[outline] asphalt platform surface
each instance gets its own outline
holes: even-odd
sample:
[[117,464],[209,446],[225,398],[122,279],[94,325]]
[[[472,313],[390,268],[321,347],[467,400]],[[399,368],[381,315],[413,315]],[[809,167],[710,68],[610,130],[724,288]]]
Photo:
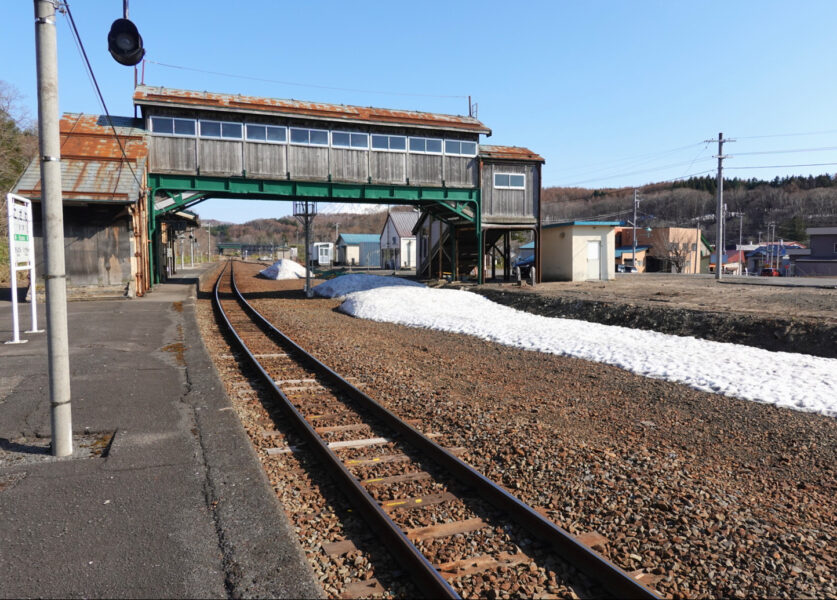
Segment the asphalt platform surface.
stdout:
[[[323,597],[322,593],[227,397],[199,336],[195,318],[196,283],[202,269],[184,270],[180,279],[158,286],[144,298],[68,302],[74,456],[57,460],[49,455],[50,417],[46,333],[20,333],[25,344],[2,344],[13,337],[9,295],[0,300],[0,597],[206,597]],[[20,305],[22,329],[29,329],[29,304]]]

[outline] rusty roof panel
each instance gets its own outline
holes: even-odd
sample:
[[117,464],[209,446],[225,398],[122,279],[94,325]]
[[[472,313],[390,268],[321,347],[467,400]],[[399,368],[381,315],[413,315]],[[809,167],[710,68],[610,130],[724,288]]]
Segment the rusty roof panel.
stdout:
[[526,148],[510,146],[484,145],[479,145],[479,156],[485,158],[510,160],[533,161],[544,163],[545,161],[542,157]]
[[187,106],[212,110],[241,111],[255,111],[290,117],[308,117],[317,119],[372,123],[397,126],[409,126],[453,130],[490,135],[492,131],[477,119],[472,117],[381,108],[330,104],[292,100],[193,91],[147,86],[138,86],[133,94],[134,102],[139,105],[178,106]]
[[[137,201],[142,192],[148,148],[145,130],[141,128],[141,121],[124,117],[112,117],[114,127],[133,169],[133,174],[124,158],[106,116],[66,113],[60,121],[62,192],[64,200],[84,200],[94,202],[129,203]],[[40,166],[37,157],[29,164],[15,187],[16,193],[35,198],[41,198]]]

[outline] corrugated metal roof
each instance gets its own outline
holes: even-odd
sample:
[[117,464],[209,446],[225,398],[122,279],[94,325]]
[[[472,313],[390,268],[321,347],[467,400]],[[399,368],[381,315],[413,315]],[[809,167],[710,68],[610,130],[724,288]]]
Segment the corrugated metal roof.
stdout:
[[372,123],[384,125],[417,127],[464,131],[490,135],[492,131],[477,119],[472,117],[382,108],[329,104],[294,100],[215,93],[147,86],[137,86],[133,96],[135,104],[143,106],[176,106],[235,112],[253,112],[266,113],[277,116],[300,117],[336,121]]
[[574,220],[570,221],[557,223],[544,224],[542,228],[550,228],[570,226],[604,226],[615,227],[624,223],[621,221],[596,221]]
[[527,161],[532,161],[544,163],[546,161],[542,157],[526,148],[511,146],[485,145],[480,144],[479,147],[479,156],[485,158]]
[[380,234],[362,234],[344,233],[346,234],[340,234],[341,241],[346,244],[352,245],[364,243],[373,243],[378,244],[380,241]]
[[412,231],[419,218],[419,213],[414,211],[398,211],[389,213],[389,218],[392,222],[395,229],[399,237],[415,237]]
[[[67,112],[60,121],[62,194],[65,201],[81,200],[89,202],[112,203],[135,203],[142,193],[148,149],[146,134],[141,121],[126,117],[112,117],[113,124],[133,169],[133,173],[124,159],[118,143],[106,117],[102,115],[89,115]],[[15,192],[31,198],[41,198],[40,161],[36,158],[29,164],[15,187]]]

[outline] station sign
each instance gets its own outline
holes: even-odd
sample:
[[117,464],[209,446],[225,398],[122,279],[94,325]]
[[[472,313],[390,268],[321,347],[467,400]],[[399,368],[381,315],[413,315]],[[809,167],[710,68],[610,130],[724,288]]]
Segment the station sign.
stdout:
[[32,206],[31,200],[18,195],[9,193],[6,197],[7,201],[10,262],[10,276],[12,296],[13,339],[6,343],[21,343],[27,340],[20,340],[19,329],[18,299],[17,288],[17,273],[21,271],[29,271],[31,286],[31,318],[32,326],[28,333],[38,332],[35,281],[36,283]]

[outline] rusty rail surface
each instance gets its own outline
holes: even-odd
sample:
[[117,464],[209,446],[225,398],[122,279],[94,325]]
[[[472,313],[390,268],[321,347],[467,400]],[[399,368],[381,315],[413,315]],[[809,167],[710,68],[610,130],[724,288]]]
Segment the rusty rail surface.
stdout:
[[[236,300],[251,319],[291,348],[295,359],[317,373],[397,433],[405,441],[424,453],[440,466],[448,470],[460,482],[477,492],[480,497],[511,517],[537,538],[550,545],[557,554],[616,598],[661,598],[656,593],[510,493],[388,410],[309,353],[280,331],[245,300],[235,284],[234,269],[230,267],[231,288]],[[324,462],[354,505],[388,544],[388,548],[411,574],[421,590],[430,597],[460,598],[456,592],[345,466],[283,392],[247,347],[230,322],[219,300],[219,285],[226,271],[225,267],[215,284],[214,299],[218,311],[233,337],[267,385],[279,399],[301,433]]]

